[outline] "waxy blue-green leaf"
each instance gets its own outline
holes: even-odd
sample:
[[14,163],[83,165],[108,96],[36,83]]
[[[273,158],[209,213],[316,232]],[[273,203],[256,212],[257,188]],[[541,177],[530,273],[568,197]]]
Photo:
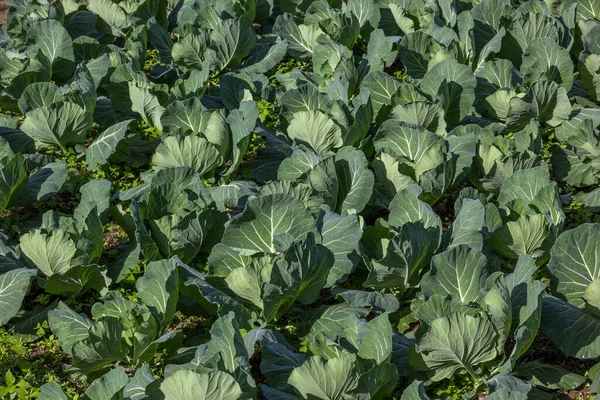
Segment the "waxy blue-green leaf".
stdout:
[[129,398],[133,400],[141,400],[146,398],[146,387],[150,384],[155,381],[155,379],[152,373],[150,366],[148,364],[144,364],[139,368],[138,368],[134,375],[126,386],[124,390],[124,394],[125,398]]
[[416,184],[414,184],[398,192],[390,204],[390,214],[388,220],[391,227],[398,228],[409,222],[420,223],[427,229],[438,231],[441,236],[441,221],[439,217],[433,210],[430,205],[420,200],[419,197],[422,191]]
[[427,298],[435,294],[450,295],[466,304],[476,301],[481,296],[481,290],[484,286],[488,275],[487,264],[487,258],[480,250],[472,249],[466,245],[459,245],[448,250],[433,257],[431,270],[424,276],[421,284],[423,292]]
[[470,68],[462,64],[453,59],[448,59],[437,64],[425,74],[420,86],[421,90],[433,100],[437,100],[444,111],[446,122],[450,125],[457,125],[470,111],[475,99],[475,88],[477,84],[476,78]]
[[415,380],[405,389],[402,395],[401,400],[428,400],[430,399],[427,394],[424,387],[423,382]]
[[117,367],[93,382],[85,392],[85,396],[91,400],[100,400],[117,397],[122,394],[124,389],[128,382],[129,378],[123,367]]
[[133,83],[129,83],[129,94],[132,105],[132,111],[137,112],[142,118],[148,126],[157,128],[157,129],[162,130],[161,117],[165,110],[165,109],[159,102],[156,96],[150,92],[147,88],[140,87]]
[[384,399],[391,395],[398,383],[399,376],[396,367],[390,363],[385,362],[375,366],[360,376],[358,385],[353,394],[362,395],[366,395],[373,399]]
[[600,239],[600,224],[591,224],[587,223],[567,231],[560,235],[551,251],[551,257],[548,267],[552,275],[553,294],[565,299],[570,303],[578,307],[585,307],[585,291],[594,282],[600,280],[600,256],[597,251],[597,244]]
[[168,31],[159,23],[155,17],[149,19],[146,25],[148,29],[148,39],[154,48],[158,51],[160,60],[165,64],[169,64],[172,60],[171,54],[173,46],[173,41],[172,41]]
[[437,104],[426,101],[425,97],[412,96],[416,98],[404,99],[391,110],[391,116],[394,120],[399,121],[404,125],[416,129],[423,129],[441,136],[446,136],[446,122],[444,119],[444,110]]
[[201,176],[207,175],[213,170],[222,164],[223,158],[216,147],[205,139],[198,136],[189,135],[182,137],[169,136],[165,138],[157,148],[152,158],[152,163],[158,168],[188,167],[197,172]]
[[22,154],[15,154],[5,164],[0,166],[0,212],[5,210],[8,207],[18,202],[20,198],[27,190],[27,180],[28,178],[24,158]]
[[306,241],[302,244],[294,245],[287,250],[284,258],[275,261],[269,282],[264,284],[264,312],[266,320],[271,320],[279,317],[287,311],[296,301],[303,304],[312,304],[318,299],[321,290],[325,287],[330,271],[334,264],[335,260],[332,252],[322,245],[316,244],[313,236],[309,235]]
[[545,253],[544,246],[549,235],[550,227],[545,215],[541,214],[535,214],[531,215],[523,215],[514,221],[509,221],[500,228],[495,230],[489,242],[490,247],[499,254],[505,257],[516,259],[521,255],[525,254],[530,255],[536,258],[542,257]]
[[483,236],[482,232],[485,222],[485,212],[484,205],[478,200],[468,199],[464,199],[460,211],[451,227],[451,240],[450,247],[457,246],[463,244],[478,250],[483,250]]
[[38,271],[22,268],[24,269],[15,269],[0,275],[0,326],[2,326],[18,313],[21,307],[23,300],[29,289],[29,285],[31,277],[36,275]]
[[208,345],[210,350],[219,353],[226,370],[232,373],[238,368],[238,364],[239,358],[248,358],[246,347],[239,331],[235,313],[229,312],[228,314],[221,317],[211,326],[211,340]]
[[322,240],[321,244],[326,247],[333,253],[335,260],[333,267],[330,269],[326,284],[326,287],[332,287],[336,282],[343,281],[350,274],[359,262],[359,255],[358,250],[362,232],[360,220],[358,216],[351,214],[342,216],[329,211],[323,211],[319,219],[318,224]]
[[96,14],[109,25],[110,32],[115,36],[124,36],[124,31],[132,25],[130,19],[123,9],[117,4],[109,0],[90,0],[89,9]]
[[73,50],[73,43],[69,34],[59,21],[51,19],[42,20],[31,26],[27,31],[27,40],[32,43],[36,50],[44,54],[50,66],[50,71],[54,80],[64,81],[70,77],[75,67],[75,58]]
[[401,86],[401,82],[382,71],[373,71],[366,76],[362,81],[361,86],[370,90],[371,94],[370,98],[372,106],[374,119],[380,118],[385,119],[389,113],[393,102],[392,100]]
[[191,370],[179,370],[166,378],[160,385],[160,390],[164,396],[164,400],[207,400],[211,399],[234,400],[243,399],[243,394],[239,385],[232,376],[220,371],[211,371],[206,373],[200,374]]
[[[380,244],[387,246],[387,252],[383,258],[374,263],[374,268],[369,275],[368,282],[375,287],[382,285],[389,288],[393,287],[401,292],[409,287],[418,285],[421,272],[428,264],[434,251],[438,248],[440,238],[438,229],[426,229],[421,222],[408,222],[403,225],[392,239]],[[395,278],[389,279],[386,275],[390,274]]]
[[110,126],[96,138],[88,148],[86,152],[86,162],[89,169],[94,170],[108,162],[109,157],[117,151],[117,147],[124,138],[129,126],[133,120],[129,119]]
[[573,65],[568,50],[560,46],[551,39],[547,37],[534,39],[529,45],[523,56],[523,62],[520,70],[523,75],[524,84],[530,85],[536,82],[545,80],[552,81],[564,87],[566,91],[570,90],[573,84]]
[[206,54],[206,58],[216,70],[221,70],[227,67],[237,68],[241,63],[242,59],[248,55],[256,45],[256,34],[252,26],[252,21],[244,16],[238,19],[227,19],[223,21],[211,32],[210,39],[210,44]]
[[79,265],[71,268],[63,274],[54,274],[48,278],[45,290],[48,293],[56,295],[70,295],[74,296],[91,289],[101,292],[107,285],[107,280],[104,269],[95,265],[85,266]]
[[195,30],[182,37],[182,39],[173,44],[171,55],[174,63],[187,68],[192,68],[205,71],[211,64],[206,60],[205,53],[209,39],[206,31],[199,31]]
[[[398,37],[386,37],[382,29],[375,29],[370,35],[366,54],[359,67],[360,74],[366,76],[369,72],[382,71],[393,64],[397,56],[397,49]],[[373,0],[357,0],[353,2],[356,4],[362,1],[369,2]]]
[[294,181],[302,177],[315,167],[322,159],[321,157],[312,150],[304,148],[304,146],[297,146],[293,151],[291,155],[283,160],[280,165],[278,171],[278,179],[285,180]]
[[38,398],[40,400],[69,400],[69,399],[62,389],[60,385],[56,381],[52,381],[41,386]]
[[406,67],[408,75],[414,79],[422,79],[429,70],[429,63],[434,55],[443,48],[441,44],[436,41],[433,37],[423,30],[418,30],[414,32],[408,32],[399,44],[399,52],[401,61]]
[[322,155],[327,153],[327,151],[336,149],[343,146],[342,130],[332,119],[325,114],[319,111],[304,111],[294,113],[287,131],[288,136],[298,144],[305,145],[312,149],[318,154]]
[[372,32],[378,27],[381,16],[379,6],[374,0],[349,0],[347,3],[347,10],[356,15],[361,31],[361,35],[364,37],[372,37]]
[[542,323],[541,327],[550,338],[555,345],[567,356],[585,359],[591,359],[600,357],[600,318],[596,315],[588,313],[584,310],[552,296],[547,296],[543,298],[542,319]]
[[431,380],[438,381],[453,377],[456,372],[465,372],[475,379],[477,375],[475,371],[478,365],[495,359],[498,354],[497,342],[498,336],[492,323],[486,318],[473,317],[460,313],[454,313],[447,317],[437,319],[431,323],[428,330],[418,343],[418,351],[423,355],[423,359],[426,365],[435,372]]
[[582,385],[588,380],[585,377],[578,374],[569,372],[561,366],[549,364],[544,364],[537,361],[519,364],[515,371],[516,375],[521,377],[541,388],[549,389],[572,390],[576,389]]
[[299,59],[306,59],[310,57],[317,43],[317,38],[324,33],[319,27],[314,25],[308,26],[303,24],[297,25],[292,15],[287,13],[278,16],[272,32],[288,42],[289,44],[287,51],[290,55]]
[[343,398],[358,385],[358,375],[354,364],[356,356],[348,354],[343,354],[336,358],[326,360],[318,356],[314,356],[307,358],[303,364],[293,370],[288,381],[304,399],[314,398],[322,400],[339,399]]
[[29,111],[37,108],[50,105],[61,101],[63,97],[58,86],[49,82],[38,82],[30,84],[26,87],[18,101],[19,107],[22,113],[25,114]]
[[46,146],[54,145],[64,149],[71,145],[85,143],[92,123],[92,116],[84,111],[79,105],[71,102],[59,102],[47,106],[43,106],[32,110],[26,114],[21,130],[34,140]]
[[62,188],[68,177],[67,169],[67,165],[65,161],[59,161],[61,162],[50,163],[45,165],[30,175],[27,183],[27,187],[21,198],[18,200],[19,204],[24,204],[47,200],[50,196],[56,193]]
[[368,168],[368,164],[364,153],[349,146],[345,146],[338,151],[335,156],[325,159],[315,166],[309,174],[309,181],[314,190],[322,196],[325,203],[329,205],[332,210],[342,215],[362,212],[370,199],[374,181],[373,173]]
[[367,328],[367,332],[362,339],[357,355],[363,359],[370,360],[376,365],[390,360],[392,352],[392,327],[389,320],[388,313],[384,312],[379,316],[368,322]]
[[411,177],[418,181],[423,172],[436,168],[445,161],[446,145],[443,139],[438,135],[425,130],[416,128],[406,125],[400,120],[395,119],[385,121],[378,130],[374,143],[377,150],[383,150],[394,155],[402,161],[404,161],[414,171]]
[[73,346],[77,343],[86,339],[89,337],[89,331],[94,323],[85,315],[76,313],[61,301],[57,308],[48,312],[48,321],[50,328],[56,337],[62,349],[68,354],[72,355]]
[[296,353],[280,343],[267,343],[262,345],[260,371],[266,377],[268,384],[274,387],[289,388],[288,381],[289,377],[294,369],[301,366],[306,359],[306,355],[301,353]]
[[315,221],[307,212],[304,206],[297,200],[289,196],[280,194],[274,194],[250,199],[247,204],[244,212],[233,219],[225,231],[222,243],[238,250],[241,254],[252,255],[260,252],[267,253],[276,253],[286,249],[281,247],[285,242],[289,243],[301,238],[307,233],[315,229]]
[[21,250],[31,264],[39,269],[46,276],[63,273],[71,268],[71,260],[75,255],[77,249],[73,240],[69,237],[68,233],[61,229],[55,229],[50,233],[46,233],[39,230],[34,230],[29,232],[21,237],[20,242]]
[[179,275],[175,261],[169,260],[162,260],[160,261],[150,262],[146,267],[144,276],[139,278],[136,283],[136,288],[143,303],[148,306],[155,316],[162,329],[166,328],[172,320],[176,310],[177,302],[179,298]]
[[523,98],[516,96],[511,98],[508,114],[506,120],[507,126],[509,130],[514,131],[522,129],[529,123],[532,118],[536,118],[540,121],[554,127],[560,125],[564,120],[568,119],[571,112],[571,105],[568,98],[566,90],[561,86],[553,81],[538,81],[531,86]]

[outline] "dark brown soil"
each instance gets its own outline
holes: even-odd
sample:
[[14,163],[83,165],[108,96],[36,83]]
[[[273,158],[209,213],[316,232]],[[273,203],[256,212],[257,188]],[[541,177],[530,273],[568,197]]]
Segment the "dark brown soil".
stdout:
[[8,0],[0,0],[0,24],[2,24],[6,22],[6,13],[8,9]]

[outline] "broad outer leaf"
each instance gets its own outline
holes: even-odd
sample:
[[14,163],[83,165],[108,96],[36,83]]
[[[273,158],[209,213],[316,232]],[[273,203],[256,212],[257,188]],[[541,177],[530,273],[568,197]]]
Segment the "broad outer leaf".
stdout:
[[362,236],[362,230],[359,217],[355,215],[347,215],[341,216],[332,212],[324,211],[319,221],[319,226],[322,238],[322,244],[326,247],[334,254],[335,262],[329,273],[327,280],[326,287],[331,287],[337,282],[345,279],[346,276],[352,272],[359,260],[358,250],[360,240]]
[[131,82],[129,84],[129,94],[132,105],[132,111],[139,113],[143,120],[151,127],[155,127],[160,130],[162,130],[161,117],[165,110],[165,109],[159,102],[156,96],[147,89],[142,87],[138,87],[135,83]]
[[460,211],[452,225],[451,247],[463,244],[467,245],[473,249],[482,250],[483,246],[483,237],[481,232],[485,222],[485,212],[483,204],[478,200],[468,199],[464,199]]
[[540,387],[553,390],[557,389],[564,390],[571,390],[576,389],[588,380],[583,376],[568,371],[558,365],[548,364],[543,364],[537,361],[519,364],[515,370],[515,374],[533,383],[536,387]]
[[210,400],[214,399],[229,400],[236,400],[242,398],[242,392],[239,385],[232,376],[220,371],[213,371],[202,374],[197,373],[191,370],[181,370],[176,372],[164,379],[160,386],[160,390],[165,395],[164,400]]
[[477,84],[476,78],[471,70],[468,66],[459,63],[454,59],[447,59],[437,64],[430,70],[425,75],[421,84],[421,90],[433,99],[437,99],[445,112],[445,118],[449,125],[457,125],[469,112],[475,100],[475,94],[474,90]]
[[551,257],[548,267],[552,275],[552,291],[555,295],[566,299],[569,303],[581,308],[585,306],[584,295],[586,289],[592,282],[600,280],[600,255],[598,251],[598,246],[600,242],[600,224],[591,224],[587,223],[562,233],[557,240],[551,251]]
[[405,389],[402,395],[401,400],[430,400],[426,392],[424,387],[423,382],[415,380]]
[[81,293],[86,290],[93,289],[100,293],[107,285],[106,276],[103,269],[95,265],[78,265],[71,268],[63,274],[54,274],[48,278],[45,290],[48,293],[56,295],[76,295]]
[[267,379],[268,384],[275,387],[288,387],[287,380],[294,369],[302,365],[306,357],[303,353],[296,353],[279,343],[264,343],[262,347],[260,368],[261,372]]
[[520,255],[527,254],[537,258],[544,253],[542,248],[549,234],[549,225],[545,215],[541,214],[535,214],[531,215],[522,215],[515,221],[509,221],[500,228],[495,230],[489,243],[490,247],[503,256],[509,258],[517,259]]
[[260,252],[267,253],[275,253],[285,249],[277,248],[281,240],[290,243],[306,234],[315,228],[315,221],[306,211],[303,205],[293,197],[282,194],[271,194],[273,195],[260,196],[249,200],[243,213],[234,218],[225,231],[222,243],[238,250],[241,254],[252,255]]
[[487,266],[487,259],[481,251],[471,248],[466,245],[459,245],[433,257],[431,270],[424,276],[421,284],[423,292],[426,297],[430,297],[434,294],[448,294],[466,304],[477,300],[479,297],[488,275]]
[[52,310],[48,313],[48,321],[50,328],[58,340],[60,346],[66,353],[72,355],[72,349],[75,344],[88,338],[93,323],[86,315],[77,313],[61,302],[56,309]]
[[20,129],[33,139],[45,145],[55,145],[64,149],[70,145],[85,143],[89,129],[92,124],[92,115],[86,112],[77,104],[70,102],[61,102],[37,108],[27,113],[25,120]]
[[550,38],[547,37],[534,39],[529,45],[523,57],[523,63],[521,66],[521,70],[525,85],[530,85],[538,81],[546,80],[553,81],[562,86],[568,91],[573,86],[573,63],[567,49],[559,46]]
[[558,126],[569,117],[571,110],[571,106],[566,89],[553,81],[538,81],[531,86],[524,97],[515,96],[511,98],[510,105],[506,121],[508,129],[512,131],[520,130],[529,124],[532,118],[537,118],[540,122],[544,122],[551,126]]
[[119,366],[101,377],[92,382],[92,383],[86,391],[85,396],[91,400],[99,400],[112,399],[119,396],[129,381],[129,378],[123,367]]
[[26,189],[28,176],[23,155],[19,153],[17,153],[4,165],[0,169],[0,212],[4,211],[9,206],[17,202]]
[[90,0],[89,5],[89,10],[97,14],[111,27],[112,33],[115,36],[124,36],[123,32],[130,24],[130,23],[124,10],[117,4],[109,0]]
[[396,367],[390,363],[385,362],[375,366],[360,376],[358,385],[354,392],[360,394],[367,394],[371,400],[380,400],[388,398],[397,386],[399,376]]
[[79,204],[74,211],[73,214],[74,219],[76,220],[81,231],[86,229],[90,229],[87,222],[91,213],[97,214],[102,224],[108,222],[108,213],[111,182],[105,179],[99,180],[90,180],[80,188],[81,195]]
[[63,391],[60,385],[55,381],[47,383],[40,387],[40,392],[37,398],[39,400],[70,400],[67,396]]
[[397,192],[390,204],[390,208],[389,223],[391,227],[399,228],[403,225],[409,222],[420,222],[427,230],[438,231],[441,236],[441,222],[440,218],[433,210],[430,205],[420,200],[419,197],[421,190],[417,185],[412,185]]
[[493,360],[497,355],[497,342],[498,336],[492,323],[485,318],[472,317],[461,313],[454,313],[447,317],[434,320],[418,345],[419,352],[423,355],[424,363],[436,373],[431,380],[438,381],[446,378],[450,379],[457,371],[467,371],[474,379],[477,375],[474,371],[478,364]]
[[98,136],[88,148],[86,152],[86,160],[89,170],[96,170],[101,165],[106,163],[111,155],[117,151],[117,146],[125,136],[129,125],[133,120],[129,119],[112,125]]
[[53,83],[47,82],[39,82],[31,84],[26,87],[18,102],[22,113],[25,114],[33,109],[53,104],[61,101],[63,97],[58,86]]
[[291,374],[288,382],[300,393],[303,398],[311,398],[323,400],[341,399],[358,385],[358,376],[354,367],[355,356],[350,354],[343,354],[338,357],[326,360],[319,356],[310,357],[299,367],[295,368]]
[[414,164],[414,174],[413,179],[418,180],[423,172],[436,168],[445,161],[446,154],[446,145],[442,137],[423,128],[417,128],[408,125],[398,120],[386,120],[379,129],[374,143],[377,150],[382,150],[394,155],[402,161],[406,160]]
[[50,163],[45,165],[32,174],[29,178],[27,183],[27,187],[23,195],[19,200],[19,204],[23,204],[32,203],[36,201],[43,201],[60,190],[68,177],[66,161],[59,161],[61,162]]
[[324,33],[319,27],[313,25],[309,26],[302,24],[299,27],[291,14],[285,13],[279,16],[278,16],[273,29],[273,33],[278,36],[287,41],[289,44],[287,51],[293,57],[303,60],[311,57],[313,51],[317,44],[317,38]]
[[221,22],[211,33],[211,43],[207,58],[216,68],[215,69],[221,70],[228,66],[235,68],[240,64],[242,59],[246,57],[256,45],[256,34],[252,26],[252,21],[244,17],[237,19],[227,19]]
[[218,352],[220,356],[225,369],[230,372],[234,372],[238,367],[238,357],[248,358],[246,347],[239,331],[238,324],[236,319],[236,313],[230,312],[226,315],[222,316],[214,322],[210,330],[211,336],[211,340],[209,344],[210,351]]
[[388,313],[386,312],[370,321],[367,326],[368,330],[361,343],[357,355],[366,360],[371,360],[375,364],[380,364],[389,360],[392,353],[392,327],[389,321]]
[[276,260],[271,277],[271,281],[264,286],[265,319],[271,320],[280,316],[285,312],[297,301],[303,304],[311,304],[319,298],[320,292],[325,286],[330,270],[334,263],[334,256],[326,247],[315,243],[313,235],[309,235],[306,242],[295,244],[286,251],[284,259]]
[[50,276],[56,273],[63,273],[72,267],[70,263],[75,254],[76,250],[75,244],[66,232],[60,229],[54,229],[51,234],[36,230],[31,231],[21,237],[20,242],[20,246],[23,253],[33,266],[37,267],[44,275]]
[[12,270],[0,275],[0,326],[2,326],[6,323],[19,312],[23,300],[29,289],[30,278],[36,275],[37,271],[30,269],[21,268]]
[[183,166],[188,167],[198,172],[199,176],[206,175],[222,164],[223,160],[216,146],[201,137],[192,135],[181,137],[170,136],[165,138],[162,143],[158,146],[152,158],[152,162],[155,167],[162,168],[180,167]]
[[542,319],[542,328],[551,339],[556,346],[567,356],[585,359],[590,359],[600,357],[600,318],[594,315],[589,314],[577,307],[552,296],[547,296],[543,298]]
[[179,297],[179,276],[176,262],[172,260],[151,261],[147,266],[143,277],[137,279],[136,288],[143,303],[148,306],[156,317],[163,330],[169,325],[173,318]]
[[52,19],[46,19],[38,22],[28,29],[27,34],[28,40],[34,43],[38,50],[43,53],[51,65],[52,77],[57,80],[67,80],[71,75],[75,66],[75,58],[73,50],[73,42],[67,30],[63,27],[59,21]]
[[303,144],[309,147],[319,154],[323,154],[330,150],[341,147],[343,143],[341,128],[333,122],[333,120],[323,113],[319,111],[302,111],[293,114],[293,118],[287,130],[288,136],[298,144]]
[[323,198],[326,204],[330,206],[332,210],[342,215],[362,212],[370,199],[372,193],[374,181],[374,175],[368,168],[368,162],[363,152],[352,147],[346,146],[338,151],[334,158],[330,157],[322,161],[310,171],[309,178],[311,185]]

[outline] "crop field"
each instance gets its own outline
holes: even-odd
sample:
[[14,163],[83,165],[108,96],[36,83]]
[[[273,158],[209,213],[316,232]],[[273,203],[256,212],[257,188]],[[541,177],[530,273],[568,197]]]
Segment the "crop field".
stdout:
[[11,0],[0,6],[0,398],[52,400],[247,400],[600,399],[600,385],[600,0]]

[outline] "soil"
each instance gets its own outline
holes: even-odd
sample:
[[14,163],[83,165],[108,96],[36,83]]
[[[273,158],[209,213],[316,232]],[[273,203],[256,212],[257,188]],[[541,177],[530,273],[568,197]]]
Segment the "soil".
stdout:
[[6,22],[6,13],[8,9],[8,0],[0,0],[0,24],[2,24]]

